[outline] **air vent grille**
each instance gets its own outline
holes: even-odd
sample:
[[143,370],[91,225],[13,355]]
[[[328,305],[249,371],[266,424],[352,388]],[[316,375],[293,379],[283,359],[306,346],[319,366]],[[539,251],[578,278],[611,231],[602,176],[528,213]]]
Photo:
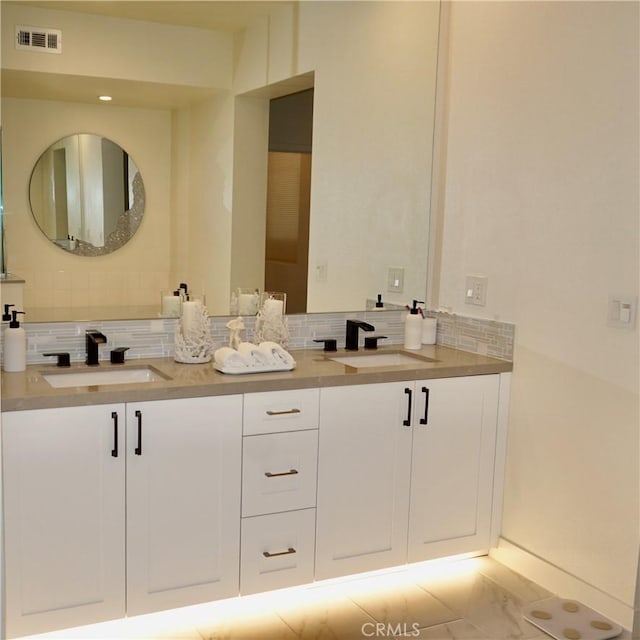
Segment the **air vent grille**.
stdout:
[[62,41],[62,34],[61,30],[37,27],[20,26],[16,26],[16,48],[22,50],[38,51],[50,53],[61,53]]

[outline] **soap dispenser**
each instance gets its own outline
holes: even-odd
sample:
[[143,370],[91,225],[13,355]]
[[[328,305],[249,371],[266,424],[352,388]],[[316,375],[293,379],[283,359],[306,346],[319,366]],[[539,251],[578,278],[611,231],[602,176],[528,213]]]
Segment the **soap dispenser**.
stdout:
[[5,372],[21,372],[26,370],[26,333],[17,319],[17,314],[24,314],[24,311],[11,310],[12,319],[4,333],[3,362],[3,367]]
[[417,305],[422,301],[413,300],[413,304],[405,318],[404,343],[404,348],[414,350],[420,349],[422,346],[422,319],[421,310]]

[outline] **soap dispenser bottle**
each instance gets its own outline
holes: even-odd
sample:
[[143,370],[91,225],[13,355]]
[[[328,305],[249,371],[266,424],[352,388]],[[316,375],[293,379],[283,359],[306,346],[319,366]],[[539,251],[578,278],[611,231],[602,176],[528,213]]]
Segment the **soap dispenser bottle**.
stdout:
[[11,311],[12,319],[4,333],[3,360],[3,367],[5,372],[21,372],[26,370],[26,333],[17,319],[17,314],[24,314],[24,312],[15,310]]
[[422,346],[422,319],[421,310],[417,305],[422,302],[413,299],[413,304],[405,318],[404,343],[404,348],[414,350],[420,349]]

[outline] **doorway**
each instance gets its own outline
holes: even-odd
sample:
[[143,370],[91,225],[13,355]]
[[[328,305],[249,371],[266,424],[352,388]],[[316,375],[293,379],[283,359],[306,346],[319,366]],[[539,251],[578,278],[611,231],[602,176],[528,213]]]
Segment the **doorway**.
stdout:
[[307,288],[312,141],[313,103],[313,88],[270,100],[269,109],[269,133],[267,187],[267,208],[265,254],[265,291],[279,291],[287,293],[286,313],[305,313],[307,305]]

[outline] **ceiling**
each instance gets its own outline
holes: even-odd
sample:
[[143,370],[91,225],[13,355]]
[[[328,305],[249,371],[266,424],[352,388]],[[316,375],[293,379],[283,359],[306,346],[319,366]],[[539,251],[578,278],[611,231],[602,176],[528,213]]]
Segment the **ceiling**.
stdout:
[[[24,5],[56,10],[64,10],[113,17],[208,29],[233,33],[244,29],[258,16],[267,15],[275,8],[294,4],[295,0],[60,0],[2,0],[3,3]],[[210,97],[215,91],[203,88],[152,83],[145,83],[115,79],[57,74],[54,79],[50,74],[29,71],[16,71],[4,69],[2,73],[2,95],[7,97],[75,101],[95,104],[97,95],[105,94],[114,95],[114,105],[146,108],[175,109]]]
[[275,7],[294,4],[296,0],[120,0],[2,0],[15,4],[35,6],[43,8],[81,12],[112,17],[147,21],[191,27],[196,27],[228,32],[235,32],[246,28],[257,16],[266,15]]

